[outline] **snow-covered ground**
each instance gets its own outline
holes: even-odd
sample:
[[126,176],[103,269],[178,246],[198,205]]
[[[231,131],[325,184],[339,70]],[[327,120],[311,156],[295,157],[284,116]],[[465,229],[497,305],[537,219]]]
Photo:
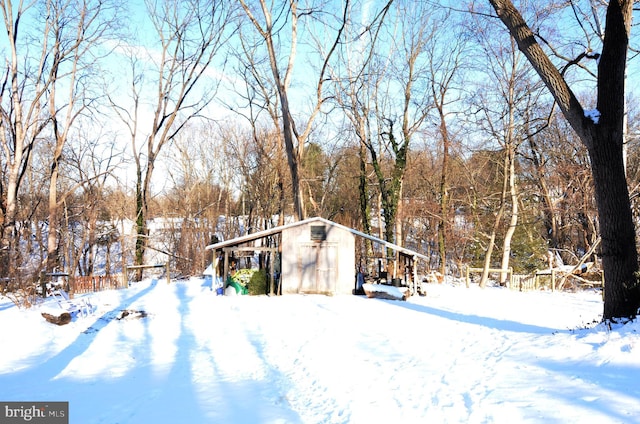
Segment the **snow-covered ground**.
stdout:
[[[350,296],[289,295],[280,297],[218,296],[200,279],[171,282],[146,280],[125,290],[96,293],[89,296],[96,309],[92,316],[78,318],[63,327],[47,323],[38,308],[19,310],[4,298],[0,299],[0,401],[69,401],[70,423],[438,423],[640,423],[640,327],[636,322],[612,329],[592,323],[600,319],[602,303],[598,293],[515,292],[499,288],[456,287],[448,284],[429,285],[427,297],[413,297],[405,302]],[[122,310],[145,311],[147,316],[132,314],[119,320]]]

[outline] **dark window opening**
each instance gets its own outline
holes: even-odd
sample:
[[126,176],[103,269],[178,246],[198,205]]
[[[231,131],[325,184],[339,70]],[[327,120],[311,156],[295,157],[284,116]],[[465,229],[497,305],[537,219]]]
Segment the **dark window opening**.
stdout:
[[323,225],[316,225],[310,227],[310,237],[312,241],[322,241],[326,240],[326,227]]

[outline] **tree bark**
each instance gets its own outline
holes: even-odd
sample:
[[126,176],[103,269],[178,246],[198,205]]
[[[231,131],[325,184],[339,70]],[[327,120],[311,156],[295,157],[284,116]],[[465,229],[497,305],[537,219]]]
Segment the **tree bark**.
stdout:
[[[504,169],[508,174],[509,196],[511,200],[511,206],[509,226],[508,227],[503,240],[503,249],[501,265],[501,269],[505,270],[509,268],[511,255],[511,244],[518,222],[519,215],[518,206],[518,198],[515,177],[515,153],[512,139],[506,147],[507,151],[506,154],[508,158],[508,169]],[[500,286],[506,286],[507,273],[505,272],[501,272],[500,277]]]
[[[365,144],[360,143],[358,151],[359,153],[359,172],[358,176],[359,180],[358,188],[361,223],[363,230],[366,234],[371,234],[371,207],[369,197],[369,190],[367,176],[367,156]],[[373,255],[373,248],[371,240],[368,239],[364,239],[366,255],[368,257]]]
[[[448,182],[449,168],[449,148],[451,142],[446,122],[446,118],[443,105],[445,100],[443,98],[437,105],[440,122],[440,135],[442,139],[443,147],[442,165],[439,191],[440,193],[440,216],[438,226],[438,247],[440,259],[440,273],[446,276],[446,269],[447,259],[446,255],[447,247],[447,233],[449,225],[449,211],[450,203]],[[435,101],[435,89],[433,92]]]

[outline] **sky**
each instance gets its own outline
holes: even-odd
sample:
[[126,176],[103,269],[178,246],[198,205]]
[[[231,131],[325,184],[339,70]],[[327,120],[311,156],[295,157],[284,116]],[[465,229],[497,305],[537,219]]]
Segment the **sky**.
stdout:
[[544,291],[520,292],[498,287],[479,288],[454,281],[426,285],[427,295],[398,302],[350,295],[218,296],[202,278],[170,281],[149,278],[122,290],[78,296],[92,304],[92,312],[60,327],[45,321],[40,312],[57,306],[44,304],[20,310],[5,298],[0,298],[0,402],[69,402],[70,424],[176,422],[201,423],[349,423],[393,422],[414,423],[640,423],[640,326],[635,322],[610,328],[600,323],[603,301],[598,291],[567,293]]
[[[308,75],[315,75],[315,72],[309,72],[309,63],[318,61],[303,56],[310,51],[306,45],[310,37],[306,36],[300,40],[298,55],[295,65],[295,74],[291,89],[290,101],[294,106],[294,111],[299,118],[299,126],[306,121],[311,106],[315,104],[314,78],[308,79]],[[125,33],[137,33],[137,41],[123,37],[119,42],[135,45],[137,50],[146,54],[140,54],[141,64],[149,63],[150,58],[157,58],[157,35],[150,22],[144,2],[130,2],[123,26]],[[238,82],[238,74],[231,59],[223,70],[218,64],[211,67],[211,80],[203,82],[209,83],[213,80],[222,79],[226,85],[219,93],[218,97],[208,108],[205,114],[210,118],[221,120],[230,117],[237,118],[238,124],[244,121],[229,110],[227,105],[235,105],[236,109],[241,108],[238,94],[232,89],[242,86]],[[101,65],[105,67],[101,73],[112,79],[110,89],[112,93],[118,93],[118,98],[126,109],[132,105],[129,97],[129,65],[120,50],[116,49]],[[99,116],[108,117],[108,122],[103,124],[103,131],[119,142],[121,150],[127,153],[122,157],[129,157],[131,153],[130,140],[127,131],[107,107],[102,107]],[[360,3],[360,11],[355,18],[367,23],[375,15],[386,2],[382,1],[367,0]],[[150,130],[151,105],[147,105],[141,112],[141,124],[138,130],[139,139],[138,144],[141,146]],[[156,92],[153,71],[149,70],[146,74],[146,79],[152,88],[145,90],[147,101],[151,102]],[[23,20],[26,29],[31,19],[35,19],[37,9],[31,8]],[[630,91],[635,89],[634,80],[637,76],[637,67],[629,70]],[[132,184],[135,175],[131,169],[125,167],[125,177],[127,185]],[[333,131],[325,130],[324,134],[312,135],[315,141],[322,141]],[[6,45],[6,34],[0,37],[0,50],[7,54]],[[578,37],[581,33],[578,26],[571,22],[572,27],[571,36]],[[167,178],[157,178],[156,183],[157,189],[162,190]],[[580,39],[574,54],[588,41]],[[37,49],[33,45],[29,52],[37,58]],[[595,106],[587,103],[584,109],[590,109]],[[109,48],[113,47],[113,40],[104,47]],[[27,50],[21,50],[17,53],[24,56]],[[21,39],[22,46],[27,43],[27,39]],[[393,13],[388,16],[390,24]],[[331,2],[333,6],[342,2]],[[159,163],[159,168],[163,167],[165,163]],[[590,27],[583,22],[585,29]],[[27,35],[25,30],[21,35]]]

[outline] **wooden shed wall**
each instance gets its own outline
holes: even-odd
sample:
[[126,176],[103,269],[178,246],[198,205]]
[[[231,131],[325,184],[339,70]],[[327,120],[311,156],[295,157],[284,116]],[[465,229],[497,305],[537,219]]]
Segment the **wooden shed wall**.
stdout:
[[[281,275],[282,293],[351,294],[354,287],[355,265],[355,236],[350,232],[339,227],[324,223],[313,222],[298,226],[282,230],[282,248]],[[326,237],[323,241],[313,241],[311,235],[312,227],[324,226]]]

